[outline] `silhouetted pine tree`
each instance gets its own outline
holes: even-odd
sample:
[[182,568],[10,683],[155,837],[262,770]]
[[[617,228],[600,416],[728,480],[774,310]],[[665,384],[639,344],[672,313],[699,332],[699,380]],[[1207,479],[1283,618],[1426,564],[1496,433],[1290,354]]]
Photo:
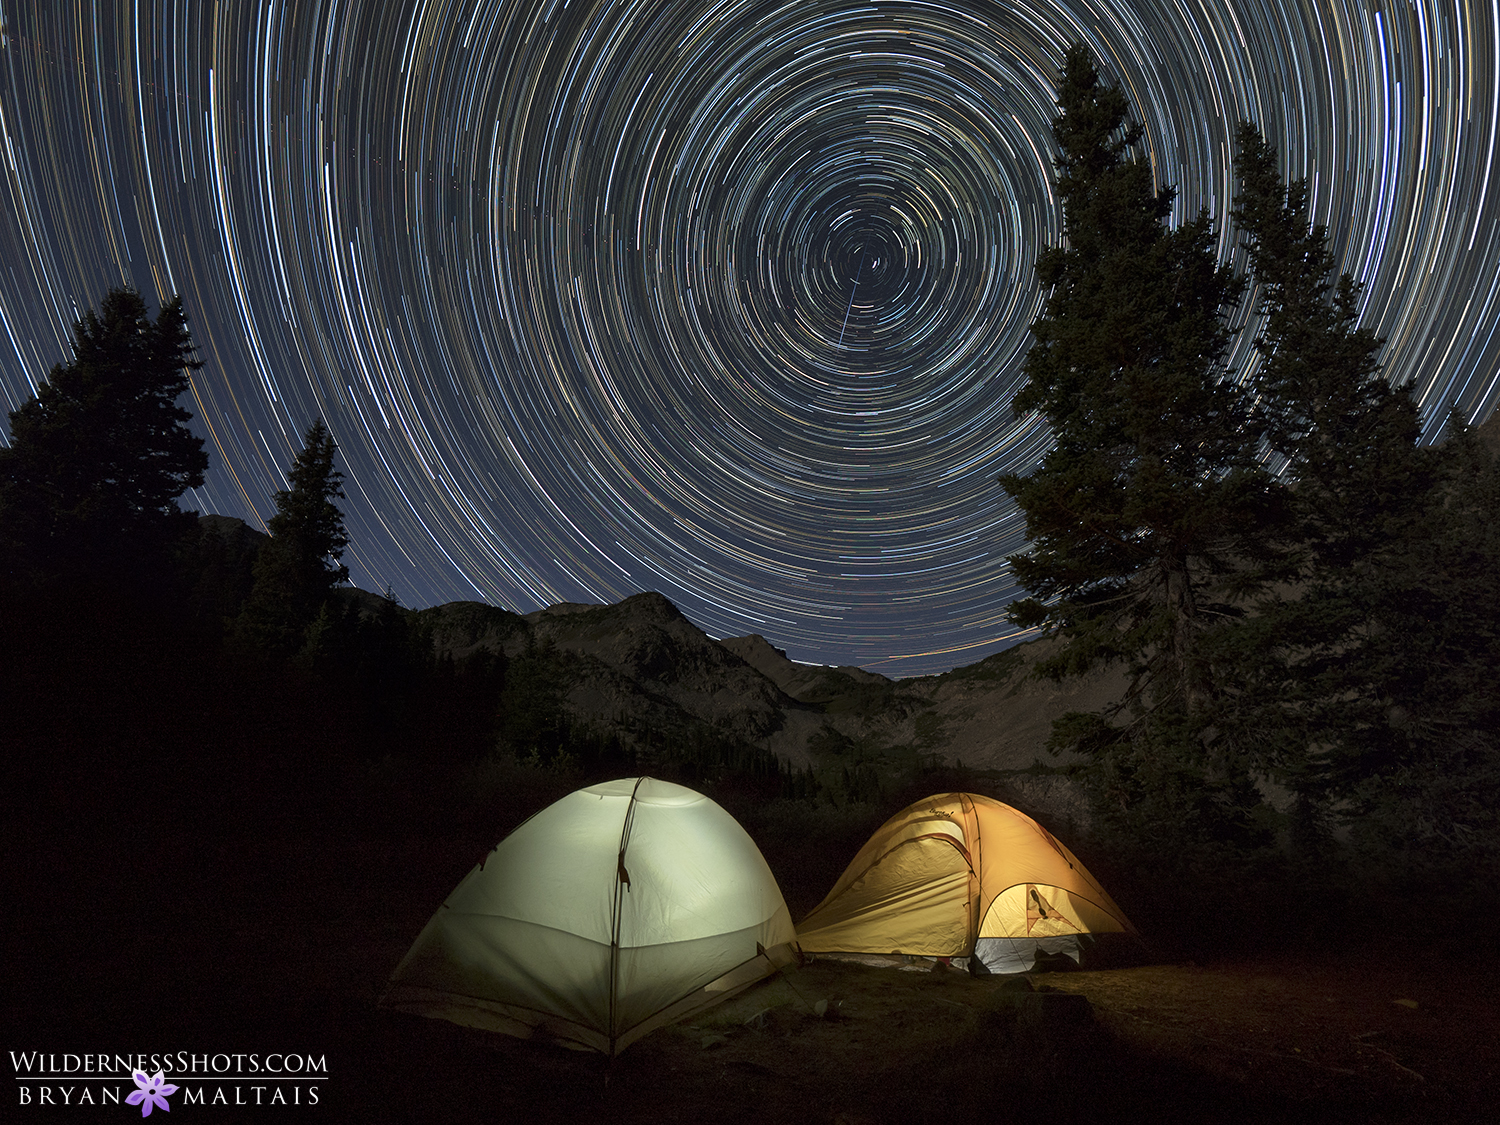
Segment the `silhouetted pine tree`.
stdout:
[[28,584],[55,579],[71,582],[89,576],[130,584],[161,577],[177,539],[195,530],[194,518],[178,510],[176,500],[186,489],[201,486],[209,459],[186,425],[191,416],[177,401],[189,386],[190,372],[199,368],[179,298],[164,303],[153,322],[140,295],[130,288],[109,290],[97,313],[89,310],[74,326],[74,359],[55,366],[35,397],[10,413],[11,445],[0,451],[0,551],[12,580]]
[[1495,902],[1494,880],[1500,877],[1500,680],[1500,604],[1493,594],[1495,574],[1500,574],[1500,459],[1456,418],[1441,448],[1416,451],[1435,464],[1430,488],[1397,519],[1398,512],[1380,514],[1388,535],[1339,566],[1315,556],[1304,582],[1264,604],[1232,637],[1232,658],[1243,671],[1241,693],[1226,706],[1225,725],[1247,730],[1278,750],[1270,762],[1324,829],[1345,828],[1361,880],[1397,892],[1455,892],[1454,909]]
[[1303,812],[1328,806],[1307,788],[1320,750],[1361,724],[1354,717],[1347,685],[1369,673],[1350,664],[1350,645],[1369,621],[1366,584],[1373,551],[1410,535],[1433,483],[1431,454],[1418,448],[1420,429],[1416,406],[1407,392],[1390,387],[1378,368],[1379,339],[1358,325],[1359,286],[1348,274],[1336,279],[1325,228],[1311,222],[1305,181],[1284,184],[1274,152],[1254,126],[1243,122],[1238,131],[1236,218],[1258,288],[1259,360],[1249,377],[1266,446],[1291,485],[1279,519],[1262,530],[1278,553],[1281,589],[1262,599],[1241,628],[1216,635],[1214,661],[1233,671],[1236,690],[1221,700],[1221,729],[1262,765],[1279,770],[1309,801]]
[[[333,465],[337,446],[321,417],[312,424],[288,474],[290,489],[278,490],[273,498],[278,512],[266,524],[272,537],[262,546],[254,566],[254,583],[237,627],[241,636],[260,646],[285,653],[297,653],[307,641],[307,630],[318,617],[334,588],[348,581],[348,569],[338,561],[348,543],[342,512],[334,501],[343,498],[342,473]],[[342,621],[341,611],[326,616]]]
[[1290,484],[1280,518],[1263,526],[1284,583],[1261,598],[1243,622],[1208,636],[1209,661],[1225,671],[1216,725],[1224,742],[1286,784],[1295,796],[1290,833],[1307,879],[1328,878],[1335,828],[1346,829],[1364,881],[1409,888],[1441,871],[1468,880],[1500,863],[1500,694],[1492,670],[1500,665],[1500,609],[1491,591],[1500,563],[1500,464],[1456,418],[1442,447],[1422,448],[1417,405],[1407,389],[1390,386],[1378,368],[1379,339],[1358,325],[1359,286],[1347,274],[1336,281],[1325,229],[1311,222],[1304,181],[1284,186],[1273,151],[1251,125],[1239,129],[1237,217],[1260,293],[1259,363],[1250,377],[1266,442]]
[[1439,450],[1439,479],[1410,532],[1380,546],[1359,573],[1358,586],[1367,617],[1345,642],[1345,665],[1325,672],[1332,716],[1349,737],[1331,739],[1315,774],[1344,805],[1357,844],[1387,864],[1395,850],[1402,875],[1419,878],[1438,868],[1463,874],[1495,904],[1494,880],[1500,877],[1500,663],[1500,601],[1494,593],[1500,571],[1500,458],[1455,416]]
[[1349,565],[1395,534],[1422,508],[1433,479],[1433,458],[1418,446],[1421,434],[1418,407],[1408,389],[1393,387],[1381,373],[1377,357],[1382,341],[1357,324],[1361,286],[1347,273],[1336,279],[1325,228],[1311,222],[1305,180],[1283,185],[1275,153],[1252,124],[1242,123],[1237,133],[1239,190],[1234,217],[1244,237],[1263,317],[1256,347],[1261,357],[1251,381],[1269,448],[1285,461],[1285,476],[1296,483],[1293,525],[1283,531],[1305,576]]
[[[1260,295],[1259,363],[1252,376],[1270,450],[1284,461],[1284,475],[1293,483],[1285,521],[1269,532],[1285,550],[1287,587],[1262,601],[1243,629],[1223,636],[1225,661],[1241,668],[1240,691],[1226,712],[1226,727],[1252,730],[1303,795],[1327,801],[1348,788],[1333,777],[1348,770],[1335,759],[1360,759],[1359,745],[1371,741],[1372,715],[1382,709],[1383,652],[1391,649],[1376,623],[1378,590],[1417,577],[1395,560],[1430,533],[1428,511],[1439,497],[1439,454],[1421,447],[1418,409],[1408,390],[1392,387],[1380,372],[1377,356],[1381,341],[1357,324],[1360,287],[1347,273],[1336,281],[1325,228],[1311,222],[1305,180],[1284,185],[1274,151],[1251,124],[1238,129],[1236,212]],[[1429,600],[1415,587],[1406,598],[1413,604]]]
[[1054,130],[1065,243],[1039,255],[1037,276],[1050,291],[1024,366],[1029,381],[1014,400],[1017,414],[1037,409],[1049,422],[1054,444],[1034,473],[1000,481],[1026,515],[1029,550],[1010,559],[1015,576],[1033,596],[1012,606],[1011,620],[1064,642],[1038,670],[1052,676],[1078,674],[1108,662],[1123,662],[1132,674],[1128,699],[1111,715],[1071,716],[1054,731],[1054,742],[1112,759],[1095,777],[1115,790],[1117,806],[1178,790],[1227,807],[1245,801],[1243,769],[1205,747],[1219,684],[1201,649],[1204,634],[1239,615],[1229,596],[1248,563],[1263,555],[1261,528],[1278,491],[1257,463],[1252,403],[1222,365],[1229,337],[1225,318],[1242,291],[1242,282],[1215,261],[1212,224],[1205,213],[1173,230],[1166,225],[1174,192],[1154,190],[1149,163],[1134,149],[1142,130],[1129,122],[1125,95],[1101,84],[1087,49],[1077,46],[1067,54]]

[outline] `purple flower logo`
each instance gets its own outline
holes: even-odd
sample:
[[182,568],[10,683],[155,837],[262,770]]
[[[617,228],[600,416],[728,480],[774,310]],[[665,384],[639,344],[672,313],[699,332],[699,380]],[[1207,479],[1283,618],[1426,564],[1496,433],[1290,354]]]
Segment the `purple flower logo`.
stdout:
[[154,1108],[171,1111],[166,1097],[178,1091],[179,1087],[165,1082],[161,1070],[149,1078],[143,1071],[136,1070],[132,1076],[138,1090],[125,1098],[128,1104],[141,1106],[142,1117],[149,1116]]

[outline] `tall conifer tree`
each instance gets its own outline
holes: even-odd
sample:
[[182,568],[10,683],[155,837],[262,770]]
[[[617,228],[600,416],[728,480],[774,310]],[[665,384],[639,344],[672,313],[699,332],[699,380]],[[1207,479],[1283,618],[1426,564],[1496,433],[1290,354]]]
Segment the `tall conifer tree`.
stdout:
[[1455,418],[1442,447],[1421,447],[1418,408],[1408,389],[1391,386],[1378,369],[1379,340],[1356,324],[1359,287],[1347,274],[1336,281],[1325,229],[1311,222],[1305,181],[1283,185],[1274,151],[1248,123],[1239,129],[1237,217],[1261,293],[1260,363],[1254,375],[1270,445],[1294,483],[1289,521],[1276,532],[1288,549],[1295,584],[1262,601],[1243,629],[1221,636],[1226,659],[1241,670],[1239,694],[1226,707],[1227,725],[1255,729],[1285,781],[1312,807],[1350,822],[1356,839],[1379,858],[1369,869],[1417,875],[1445,863],[1500,865],[1500,820],[1493,811],[1500,799],[1500,698],[1492,672],[1500,655],[1500,619],[1492,589],[1500,560],[1500,462]]
[[1260,332],[1255,345],[1262,358],[1251,376],[1269,448],[1284,461],[1285,476],[1296,483],[1295,525],[1282,533],[1300,549],[1304,578],[1321,569],[1346,567],[1400,530],[1391,521],[1406,521],[1421,508],[1432,481],[1433,459],[1417,447],[1421,433],[1418,406],[1407,389],[1393,387],[1381,373],[1377,355],[1383,342],[1357,323],[1361,287],[1348,273],[1334,279],[1335,265],[1323,226],[1312,223],[1305,180],[1283,185],[1275,153],[1252,124],[1242,123],[1238,131],[1236,219],[1259,291]]
[[1050,425],[1054,445],[1032,475],[1006,477],[1001,482],[1026,515],[1030,549],[1010,559],[1016,577],[1033,596],[1012,606],[1011,618],[1064,642],[1040,671],[1057,676],[1080,673],[1106,662],[1123,661],[1131,671],[1130,722],[1123,728],[1077,717],[1054,738],[1083,737],[1083,744],[1122,746],[1147,731],[1190,743],[1211,714],[1216,678],[1200,649],[1201,634],[1237,612],[1225,597],[1227,581],[1260,551],[1254,531],[1274,490],[1255,462],[1250,402],[1222,365],[1229,337],[1225,319],[1241,294],[1242,282],[1215,261],[1212,224],[1206,214],[1172,229],[1167,224],[1175,194],[1155,188],[1122,92],[1101,84],[1088,50],[1076,46],[1067,54],[1054,129],[1058,149],[1056,189],[1064,207],[1064,243],[1039,255],[1037,276],[1051,291],[1032,331],[1035,341],[1024,363],[1028,381],[1015,400],[1016,413],[1038,410]]
[[341,511],[335,501],[342,498],[342,473],[334,464],[337,446],[321,417],[312,424],[287,476],[291,487],[275,493],[276,514],[266,523],[272,537],[262,546],[254,566],[254,583],[240,620],[240,632],[266,648],[294,652],[302,647],[306,630],[322,610],[333,588],[348,581],[348,569],[339,561],[348,542]]
[[109,290],[97,312],[87,311],[74,326],[73,360],[55,365],[36,396],[10,414],[11,446],[0,451],[0,551],[13,578],[28,581],[96,576],[109,580],[150,580],[167,561],[172,541],[194,525],[176,506],[177,496],[203,483],[208,460],[201,441],[186,427],[191,415],[177,403],[198,366],[181,303],[175,298],[163,304],[153,322],[139,293],[126,287]]

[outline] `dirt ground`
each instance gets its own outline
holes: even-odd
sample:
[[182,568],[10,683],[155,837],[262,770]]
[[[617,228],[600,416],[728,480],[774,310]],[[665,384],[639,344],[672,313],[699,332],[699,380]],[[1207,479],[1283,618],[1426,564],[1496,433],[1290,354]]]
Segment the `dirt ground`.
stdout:
[[[762,983],[713,1010],[644,1038],[615,1061],[380,1010],[374,1005],[386,978],[431,912],[480,855],[465,844],[244,836],[52,841],[44,848],[22,828],[7,838],[5,1051],[307,1052],[326,1057],[328,1074],[318,1106],[173,1107],[171,1120],[262,1121],[269,1117],[371,1122],[811,1122],[840,1125],[1023,1120],[1317,1122],[1500,1122],[1500,972],[1484,957],[1437,961],[1423,951],[1381,947],[982,979],[925,962],[872,965],[819,959]],[[92,1114],[58,1107],[56,1119]],[[15,1107],[15,1081],[3,1095]]]
[[1272,1089],[1296,1101],[1338,1100],[1410,1103],[1430,1110],[1446,1098],[1500,1105],[1500,979],[1491,966],[1423,964],[1421,951],[1370,948],[1337,953],[1289,954],[1208,964],[1168,964],[1094,973],[1061,974],[1048,979],[1053,987],[1088,998],[1100,1023],[1116,1038],[1154,1056],[1180,1059],[1231,1085]]
[[[1500,1120],[1500,1033],[1494,974],[1453,996],[1456,974],[1418,971],[1368,951],[1358,959],[1295,957],[1030,975],[1024,979],[978,978],[921,963],[880,967],[820,960],[749,991],[729,1004],[643,1041],[616,1061],[612,1077],[617,1101],[610,1106],[608,1088],[576,1109],[622,1120],[696,1120],[709,1113],[727,1120],[821,1121],[854,1125],[916,1121],[998,1121],[1023,1116],[1018,1107],[1044,1105],[1051,1120],[1403,1122]],[[520,1100],[546,1104],[541,1093],[569,1062],[548,1054],[548,1081],[512,1079],[511,1090]],[[535,1066],[544,1049],[507,1041],[491,1047],[520,1074]]]

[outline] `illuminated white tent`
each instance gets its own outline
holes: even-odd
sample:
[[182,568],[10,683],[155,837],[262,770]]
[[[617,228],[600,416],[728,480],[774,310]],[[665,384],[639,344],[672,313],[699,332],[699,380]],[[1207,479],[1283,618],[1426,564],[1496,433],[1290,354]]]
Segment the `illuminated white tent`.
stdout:
[[538,813],[510,834],[453,891],[396,969],[382,1006],[525,1037],[540,1036],[613,1054],[658,1027],[726,998],[792,959],[793,926],[778,886],[758,848],[735,820],[708,797],[676,784],[640,777],[580,789]]

